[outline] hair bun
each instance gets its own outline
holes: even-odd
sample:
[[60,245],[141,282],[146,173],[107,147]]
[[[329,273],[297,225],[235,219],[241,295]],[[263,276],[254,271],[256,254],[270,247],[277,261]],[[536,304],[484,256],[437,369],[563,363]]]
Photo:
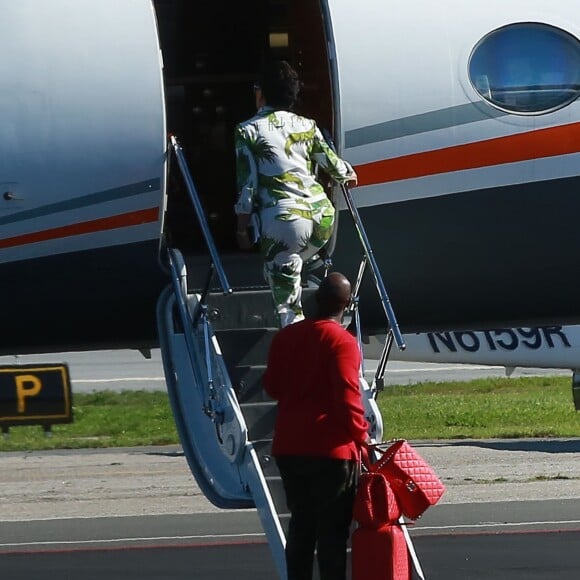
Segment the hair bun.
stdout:
[[287,61],[275,61],[267,66],[262,77],[260,85],[265,99],[268,105],[278,108],[292,109],[296,102],[300,91],[301,85],[298,74]]

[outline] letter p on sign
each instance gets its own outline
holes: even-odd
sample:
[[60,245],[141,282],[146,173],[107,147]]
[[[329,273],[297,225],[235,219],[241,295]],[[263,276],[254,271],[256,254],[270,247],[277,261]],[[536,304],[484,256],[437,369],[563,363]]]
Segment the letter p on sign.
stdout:
[[25,413],[26,409],[26,398],[36,396],[41,392],[42,384],[39,378],[33,375],[21,375],[15,377],[17,396],[17,409],[18,413]]

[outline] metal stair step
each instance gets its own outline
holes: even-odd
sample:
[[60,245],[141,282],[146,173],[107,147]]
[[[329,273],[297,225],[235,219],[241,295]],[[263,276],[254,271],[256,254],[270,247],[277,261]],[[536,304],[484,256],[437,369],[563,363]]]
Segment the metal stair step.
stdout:
[[[275,320],[272,316],[271,297],[269,291],[246,291],[237,293],[239,297],[227,296],[210,296],[208,302],[213,329],[218,340],[222,354],[248,430],[248,437],[256,452],[278,518],[285,534],[288,530],[289,516],[283,484],[275,460],[271,454],[273,436],[277,411],[277,403],[271,399],[263,389],[262,381],[271,342],[278,329]],[[305,293],[307,301],[312,304],[314,290],[308,288]]]
[[207,301],[210,320],[214,330],[223,329],[278,327],[278,321],[276,317],[271,293],[269,289],[245,290],[234,291],[231,295],[215,294],[210,294]]
[[266,367],[265,365],[244,365],[234,367],[229,370],[230,379],[235,392],[240,403],[260,402],[273,401],[263,388],[262,381],[262,377]]
[[288,513],[281,513],[283,514],[278,514],[279,520],[280,523],[286,537],[288,536],[288,530],[289,526],[290,514]]
[[274,477],[267,477],[266,480],[276,511],[279,517],[282,515],[289,513],[286,502],[286,498],[282,480],[280,476]]
[[245,419],[248,430],[248,436],[251,441],[269,439],[273,437],[275,422],[277,411],[277,404],[274,402],[265,402],[261,403],[249,403],[241,405],[241,409]]
[[[219,256],[230,283],[234,289],[248,287],[266,287],[263,275],[263,259],[258,252],[236,252],[232,253],[223,253]],[[184,255],[187,268],[188,283],[188,287],[193,290],[197,291],[202,288],[207,276],[208,270],[208,260],[207,253],[199,254],[188,253]],[[217,278],[214,274],[213,280],[216,291],[219,291],[218,286]]]
[[265,477],[279,476],[279,472],[274,458],[271,454],[272,446],[272,439],[265,439],[263,440],[254,440],[252,443],[257,454]]
[[[207,300],[209,317],[214,330],[238,329],[243,328],[278,328],[279,323],[276,315],[270,289],[240,289],[227,296],[222,293],[213,293],[209,295]],[[305,287],[302,291],[302,300],[305,316],[313,316],[315,312],[315,302],[314,298],[315,288]]]
[[215,334],[219,342],[221,351],[229,371],[238,366],[251,366],[264,365],[266,361],[272,339],[277,330],[276,328],[254,328],[252,329],[238,329],[216,330]]

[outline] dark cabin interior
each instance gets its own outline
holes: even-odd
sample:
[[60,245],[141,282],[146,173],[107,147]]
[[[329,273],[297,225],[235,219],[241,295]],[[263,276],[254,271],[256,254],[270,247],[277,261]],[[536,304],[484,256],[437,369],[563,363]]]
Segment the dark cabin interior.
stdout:
[[[302,97],[296,112],[315,118],[320,126],[332,130],[333,120],[332,95],[323,21],[319,3],[313,0],[249,0],[237,2],[213,0],[154,0],[164,64],[168,132],[178,137],[188,161],[195,186],[200,197],[218,248],[222,252],[236,252],[234,203],[236,198],[235,154],[233,137],[235,125],[255,114],[253,86],[266,59],[286,59],[299,73],[303,84]],[[170,244],[189,254],[204,253],[206,249],[195,216],[176,163],[172,162],[168,176],[165,236]]]

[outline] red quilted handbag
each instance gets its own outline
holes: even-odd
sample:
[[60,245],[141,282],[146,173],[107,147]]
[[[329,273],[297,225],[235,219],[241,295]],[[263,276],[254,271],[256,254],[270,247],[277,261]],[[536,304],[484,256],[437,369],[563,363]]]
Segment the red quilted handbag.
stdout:
[[446,489],[432,469],[427,463],[406,440],[398,440],[385,450],[376,445],[369,447],[381,456],[371,467],[372,471],[383,474],[389,483],[401,507],[402,513],[410,519],[416,519],[422,515],[427,508],[437,503]]
[[353,510],[353,517],[360,526],[371,529],[376,529],[389,523],[395,522],[401,517],[401,509],[391,488],[385,476],[381,473],[370,471],[361,473],[357,487]]

